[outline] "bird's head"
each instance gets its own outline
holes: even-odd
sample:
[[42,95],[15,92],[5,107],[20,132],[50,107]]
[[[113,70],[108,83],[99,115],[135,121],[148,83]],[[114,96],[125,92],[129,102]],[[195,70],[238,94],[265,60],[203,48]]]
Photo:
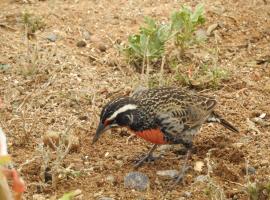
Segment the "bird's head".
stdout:
[[128,126],[133,123],[134,113],[137,109],[138,105],[137,105],[135,100],[130,97],[121,97],[107,103],[103,108],[100,115],[100,121],[95,135],[93,139],[93,143],[95,143],[105,131],[109,129],[115,127],[119,127]]

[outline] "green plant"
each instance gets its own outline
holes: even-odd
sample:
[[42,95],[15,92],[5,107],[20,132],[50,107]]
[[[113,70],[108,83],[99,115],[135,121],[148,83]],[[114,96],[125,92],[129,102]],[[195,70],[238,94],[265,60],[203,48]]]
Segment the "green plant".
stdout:
[[270,197],[270,181],[265,183],[248,182],[246,186],[246,191],[248,195],[250,200],[254,200],[265,199]]
[[135,63],[139,62],[140,63],[147,61],[145,62],[151,62],[162,57],[163,54],[165,49],[165,44],[166,42],[169,38],[171,33],[170,30],[170,26],[166,24],[158,24],[157,22],[150,18],[146,17],[145,20],[145,26],[141,27],[139,33],[137,34],[130,35],[128,39],[128,44],[124,47],[123,51],[124,51],[127,57],[131,62]]
[[204,8],[202,4],[198,4],[200,5],[197,5],[193,13],[192,9],[186,6],[182,6],[180,10],[173,13],[171,17],[171,31],[174,32],[175,42],[176,47],[180,47],[180,51],[181,55],[183,55],[186,48],[197,40],[194,34],[195,31],[197,26],[202,24],[205,22],[204,13]]
[[31,39],[29,38],[34,37],[34,33],[38,30],[40,30],[44,28],[45,27],[45,23],[44,22],[40,17],[36,17],[31,14],[27,12],[23,12],[25,13],[22,13],[22,23],[24,24],[28,39]]

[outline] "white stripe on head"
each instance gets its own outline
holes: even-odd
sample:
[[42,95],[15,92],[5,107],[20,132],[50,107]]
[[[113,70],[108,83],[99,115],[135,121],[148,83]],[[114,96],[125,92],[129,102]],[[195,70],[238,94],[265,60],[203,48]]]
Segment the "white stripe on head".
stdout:
[[113,113],[114,114],[107,119],[107,120],[111,121],[111,120],[115,119],[118,114],[125,112],[129,110],[133,110],[137,108],[137,105],[131,104],[126,104],[128,105],[123,105],[125,106],[121,107]]

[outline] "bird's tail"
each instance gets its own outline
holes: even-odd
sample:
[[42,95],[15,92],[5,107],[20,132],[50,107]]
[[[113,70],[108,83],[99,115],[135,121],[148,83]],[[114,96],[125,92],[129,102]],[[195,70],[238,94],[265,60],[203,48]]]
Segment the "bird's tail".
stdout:
[[226,128],[234,132],[238,132],[237,133],[240,131],[231,124],[216,113],[214,112],[212,112],[209,117],[208,116],[207,122],[211,123],[212,122],[219,123],[225,127]]

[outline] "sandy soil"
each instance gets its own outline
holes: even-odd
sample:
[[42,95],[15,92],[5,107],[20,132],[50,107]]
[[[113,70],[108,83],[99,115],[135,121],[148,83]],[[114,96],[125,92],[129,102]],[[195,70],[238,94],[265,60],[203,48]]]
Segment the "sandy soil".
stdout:
[[[150,188],[146,191],[140,192],[124,188],[123,180],[125,175],[133,170],[132,161],[151,146],[138,138],[132,138],[127,145],[129,133],[125,130],[113,130],[105,135],[95,146],[90,144],[98,123],[100,110],[107,101],[115,96],[128,94],[140,84],[140,74],[126,64],[114,44],[127,40],[128,35],[137,31],[145,16],[150,16],[158,20],[168,20],[168,16],[183,4],[195,6],[199,1],[176,1],[104,0],[28,0],[0,0],[0,97],[3,103],[0,109],[0,117],[1,125],[9,139],[9,149],[14,161],[14,166],[18,168],[28,187],[24,199],[33,199],[34,193],[45,197],[58,196],[73,189],[80,189],[83,195],[82,199],[98,199],[103,196],[118,199],[190,199],[207,200],[211,183],[216,185],[219,191],[224,190],[227,199],[242,200],[248,199],[245,187],[249,180],[262,183],[270,181],[270,156],[269,152],[270,144],[270,97],[270,2],[266,0],[242,0],[236,1],[204,0],[207,23],[201,28],[206,29],[215,22],[219,24],[215,34],[211,35],[205,45],[206,49],[217,48],[218,52],[216,64],[221,67],[230,71],[228,80],[222,82],[218,90],[208,89],[207,94],[216,95],[219,101],[218,111],[239,128],[240,134],[231,133],[217,125],[205,125],[195,142],[196,149],[188,163],[193,167],[198,160],[204,163],[203,171],[189,170],[184,182],[169,192],[170,181],[156,174],[157,170],[178,169],[184,160],[172,151],[166,151],[165,156],[154,163],[146,165],[138,170],[150,177]],[[56,184],[52,185],[50,171],[53,164],[49,161],[57,158],[54,153],[48,154],[50,148],[42,147],[42,137],[49,132],[64,132],[70,127],[69,133],[79,138],[79,144],[59,164],[60,175]],[[23,12],[28,12],[41,18],[46,26],[35,33],[35,39],[27,40],[24,25],[21,20]],[[203,182],[196,181],[196,177],[207,174],[207,158],[212,168],[210,180]],[[263,123],[254,123],[250,120],[266,112]],[[47,40],[47,36],[54,33],[57,37],[55,43]],[[246,171],[247,167],[254,167],[255,173],[247,176]],[[77,47],[77,42],[82,40],[86,41],[86,47]],[[106,178],[113,174],[114,180],[110,182]],[[266,199],[270,196],[261,194],[260,199]],[[26,164],[26,160],[33,160]],[[210,158],[206,155],[211,152]]]

